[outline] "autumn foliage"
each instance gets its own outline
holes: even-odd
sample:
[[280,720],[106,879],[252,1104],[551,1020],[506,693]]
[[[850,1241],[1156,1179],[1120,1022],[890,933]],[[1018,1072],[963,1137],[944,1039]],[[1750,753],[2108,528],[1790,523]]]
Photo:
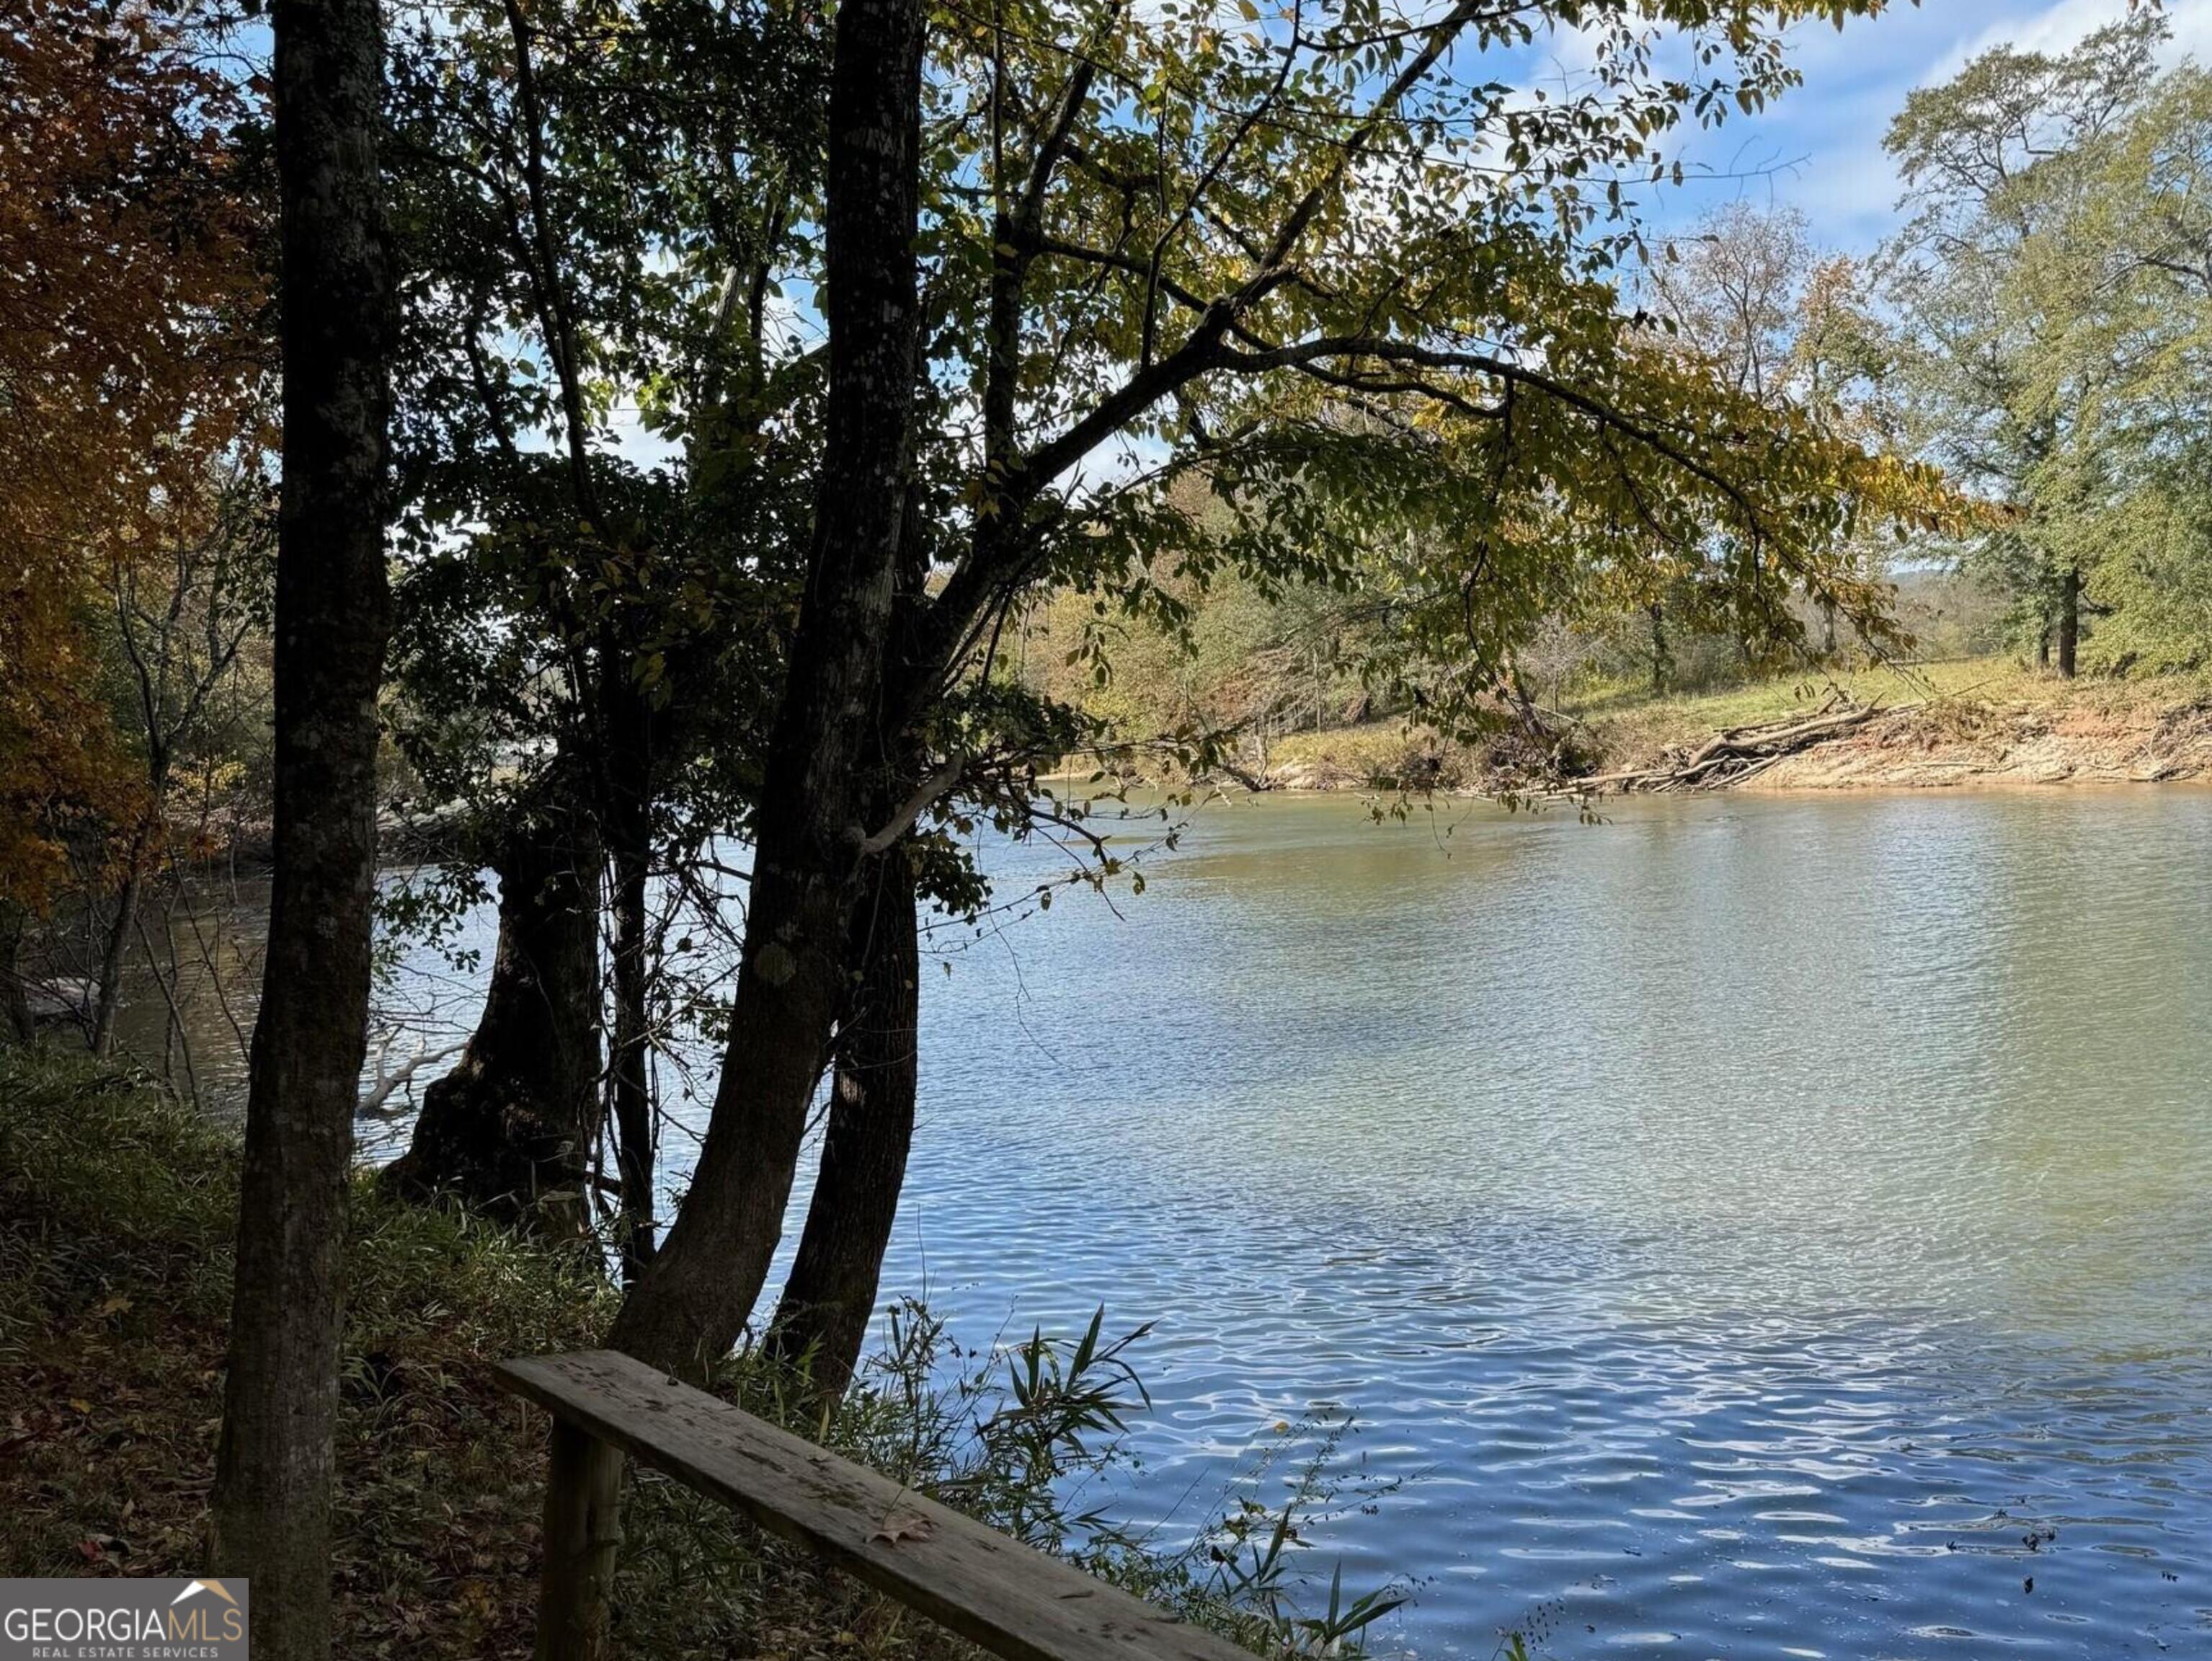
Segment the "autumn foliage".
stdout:
[[59,873],[63,843],[75,828],[130,818],[130,789],[110,718],[100,700],[87,612],[118,561],[131,561],[174,530],[179,505],[197,500],[213,460],[251,437],[262,376],[254,202],[239,163],[249,96],[182,14],[158,7],[102,5],[95,0],[0,0],[0,901],[40,906]]

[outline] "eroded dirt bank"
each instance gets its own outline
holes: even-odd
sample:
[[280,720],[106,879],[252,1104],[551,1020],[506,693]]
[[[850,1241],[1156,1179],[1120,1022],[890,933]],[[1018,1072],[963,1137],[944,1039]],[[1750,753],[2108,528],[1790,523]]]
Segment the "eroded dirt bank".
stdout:
[[2155,782],[2212,777],[2212,703],[2200,697],[2170,705],[2068,700],[2041,707],[1953,700],[1877,715],[1863,726],[1781,758],[1742,786],[1756,789],[1825,789],[1857,788],[1940,788],[1976,784],[2051,785],[2071,782]]
[[[1758,691],[1561,718],[1588,785],[1601,794],[1632,790],[1915,788],[2212,781],[2212,687],[2198,678],[2063,683],[2011,669],[1972,679],[1961,664],[1948,684],[1932,677],[1832,684],[1763,697]],[[1390,790],[1410,787],[1484,794],[1528,787],[1528,747],[1508,741],[1488,751],[1447,745],[1404,725],[1382,724],[1300,737],[1243,779],[1287,790]]]

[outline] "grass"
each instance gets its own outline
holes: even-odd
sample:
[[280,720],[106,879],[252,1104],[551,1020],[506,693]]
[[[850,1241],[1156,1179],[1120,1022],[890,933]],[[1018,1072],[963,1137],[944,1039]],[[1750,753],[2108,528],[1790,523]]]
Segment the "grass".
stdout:
[[1886,706],[1957,698],[2010,701],[2049,697],[2059,684],[2008,658],[1981,658],[1899,667],[1877,667],[1841,672],[1809,672],[1762,678],[1729,688],[1653,697],[1645,686],[1599,685],[1565,697],[1563,712],[1587,723],[1596,733],[1607,764],[1628,764],[1669,745],[1704,739],[1725,728],[1764,724],[1811,712],[1838,691],[1856,703],[1878,703]]
[[1946,711],[1967,732],[1991,710],[2023,711],[2053,718],[2075,713],[2108,718],[2181,706],[2203,699],[2212,689],[2212,679],[2201,673],[2124,678],[2084,676],[2069,682],[2007,654],[1906,666],[1774,677],[1723,690],[1652,699],[1645,688],[1595,687],[1565,699],[1565,712],[1589,725],[1607,765],[1626,765],[1651,757],[1668,745],[1697,743],[1725,728],[1767,723],[1811,712],[1835,691],[1862,703],[1929,705],[1932,734],[1947,731]]
[[[0,1575],[188,1574],[199,1570],[220,1406],[236,1189],[236,1142],[133,1074],[70,1056],[0,1049]],[[356,1191],[338,1436],[340,1485],[333,1566],[341,1655],[398,1660],[527,1656],[533,1627],[544,1431],[541,1415],[490,1384],[492,1360],[597,1342],[617,1300],[594,1253],[537,1242],[460,1214],[398,1204],[363,1183]],[[734,1358],[716,1386],[727,1397],[1198,1621],[1262,1655],[1358,1654],[1360,1634],[1395,1600],[1326,1591],[1310,1599],[1294,1567],[1300,1528],[1334,1501],[1320,1463],[1297,1470],[1280,1506],[1241,1500],[1180,1547],[1128,1537],[1064,1498],[1120,1459],[1123,1417],[1146,1402],[1124,1340],[1031,1338],[1006,1352],[964,1359],[925,1310],[904,1308],[862,1386],[825,1419],[793,1378],[748,1354]],[[617,1652],[649,1658],[930,1658],[975,1653],[929,1623],[749,1527],[707,1499],[647,1473],[631,1480],[613,1605]]]
[[1837,690],[1857,702],[1891,704],[1956,696],[2016,696],[2057,684],[2010,657],[1987,657],[1904,666],[1808,671],[1760,678],[1737,686],[1653,697],[1643,684],[1602,683],[1569,695],[1563,701],[1567,712],[1590,718],[1621,712],[1674,711],[1687,722],[1719,727],[1781,718],[1799,708],[1819,703]]

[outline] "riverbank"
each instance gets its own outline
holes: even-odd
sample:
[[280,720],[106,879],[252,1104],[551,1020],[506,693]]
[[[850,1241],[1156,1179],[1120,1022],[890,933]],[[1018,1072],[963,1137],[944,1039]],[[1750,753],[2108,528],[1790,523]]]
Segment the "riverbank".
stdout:
[[[235,1136],[167,1099],[144,1074],[49,1052],[0,1050],[0,1577],[199,1573],[220,1413],[239,1154]],[[337,1447],[340,1476],[333,1571],[340,1653],[400,1661],[520,1660],[532,1652],[544,1475],[543,1416],[492,1384],[495,1359],[596,1345],[619,1297],[590,1249],[532,1239],[462,1213],[399,1204],[362,1179],[354,1193]],[[719,1395],[1170,1607],[1266,1656],[1297,1647],[1287,1559],[1261,1582],[1231,1577],[1267,1545],[1273,1517],[1242,1515],[1175,1549],[1131,1540],[1061,1509],[1060,1493],[1120,1458],[1110,1432],[1142,1402],[1131,1381],[1102,1378],[1049,1340],[965,1357],[918,1307],[908,1307],[893,1345],[834,1412],[811,1406],[802,1378],[741,1354],[714,1381]],[[617,1652],[662,1660],[729,1656],[937,1661],[979,1652],[679,1486],[648,1477],[629,1483],[613,1608]],[[1027,1370],[1033,1346],[1039,1379],[1018,1403],[1004,1392],[1006,1367]]]
[[[1739,788],[1766,790],[1954,788],[1971,785],[2155,782],[2212,778],[2212,678],[2199,675],[2063,682],[2004,659],[1981,659],[1840,674],[1782,678],[1716,693],[1657,698],[1624,691],[1563,699],[1555,716],[1588,772],[1600,776],[1656,769],[1694,752],[1720,733],[1810,715],[1832,699],[1876,709],[1869,721],[1773,762]],[[1264,776],[1272,788],[1391,789],[1409,782],[1486,794],[1512,783],[1510,760],[1447,745],[1398,721],[1284,738],[1270,750]]]

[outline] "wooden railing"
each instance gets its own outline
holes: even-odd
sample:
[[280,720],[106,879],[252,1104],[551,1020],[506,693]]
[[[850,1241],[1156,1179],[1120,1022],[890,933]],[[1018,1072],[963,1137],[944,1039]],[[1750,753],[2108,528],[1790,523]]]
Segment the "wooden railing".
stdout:
[[553,1415],[537,1661],[603,1661],[607,1654],[607,1597],[619,1540],[617,1502],[625,1455],[730,1506],[767,1530],[807,1548],[836,1567],[1010,1661],[1251,1661],[1245,1652],[1125,1592],[623,1354],[592,1351],[506,1361],[497,1370],[503,1384]]

